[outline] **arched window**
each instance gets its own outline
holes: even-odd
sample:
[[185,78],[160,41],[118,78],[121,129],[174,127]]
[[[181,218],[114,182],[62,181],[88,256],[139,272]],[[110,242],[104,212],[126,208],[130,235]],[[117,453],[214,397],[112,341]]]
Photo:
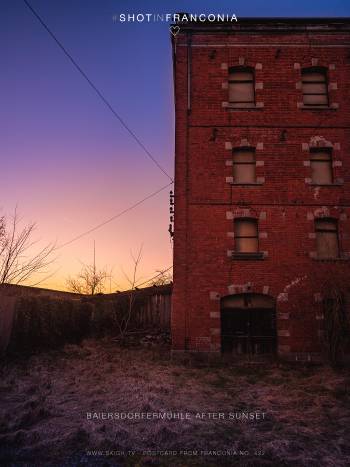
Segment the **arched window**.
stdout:
[[313,184],[329,184],[333,183],[332,157],[331,150],[328,148],[314,148],[310,150],[311,179]]
[[247,184],[256,183],[256,169],[255,152],[254,148],[250,148],[237,148],[233,149],[233,177],[234,183],[241,184]]
[[229,102],[231,107],[240,108],[249,108],[255,106],[255,95],[254,72],[252,68],[248,67],[243,67],[239,66],[237,67],[231,67],[229,70]]
[[315,222],[316,244],[317,248],[317,257],[321,259],[325,259],[338,258],[339,256],[338,226],[336,219],[324,218],[320,219],[316,219]]
[[258,238],[258,225],[256,219],[246,218],[236,218],[234,222],[234,230],[235,252],[240,253],[256,253],[259,251]]
[[309,106],[327,106],[329,102],[328,101],[327,74],[327,69],[322,67],[311,67],[302,69],[302,83],[303,101],[304,105]]

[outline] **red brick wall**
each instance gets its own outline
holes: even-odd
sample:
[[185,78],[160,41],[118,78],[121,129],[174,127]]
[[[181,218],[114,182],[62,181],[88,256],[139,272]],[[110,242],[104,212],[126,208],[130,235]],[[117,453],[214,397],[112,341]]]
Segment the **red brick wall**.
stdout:
[[[184,27],[173,42],[176,121],[174,280],[172,322],[173,350],[220,351],[220,297],[243,290],[238,287],[251,283],[251,291],[270,294],[277,302],[278,347],[281,354],[320,352],[320,330],[322,326],[319,298],[319,279],[332,272],[349,280],[350,238],[350,137],[350,59],[347,45],[350,30],[294,32],[287,25],[282,32],[263,32],[249,28],[240,32],[210,33]],[[263,103],[263,107],[252,110],[232,110],[224,107],[228,92],[222,85],[227,79],[228,67],[238,65],[244,58],[244,64],[255,68],[256,91],[256,102]],[[332,109],[310,110],[298,109],[298,102],[302,102],[302,93],[297,84],[300,80],[300,68],[315,64],[327,67],[330,86],[329,95]],[[239,261],[228,257],[227,250],[233,250],[233,217],[245,214],[259,219],[260,250],[268,253],[263,260]],[[319,261],[311,257],[316,250],[313,217],[329,215],[338,219],[340,243],[343,259],[338,261]],[[327,187],[316,187],[309,184],[310,173],[308,145],[315,143],[315,137],[322,137],[333,147],[334,175],[337,184]],[[228,143],[235,147],[247,142],[256,149],[256,174],[263,182],[256,186],[234,186],[226,181],[232,174],[232,167],[225,162],[233,158]],[[216,139],[211,138],[216,127]]]

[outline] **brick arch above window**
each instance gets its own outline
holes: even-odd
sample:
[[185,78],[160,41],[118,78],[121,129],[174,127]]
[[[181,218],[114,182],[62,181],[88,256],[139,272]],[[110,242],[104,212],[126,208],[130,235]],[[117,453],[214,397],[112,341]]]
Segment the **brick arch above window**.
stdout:
[[313,136],[310,138],[309,147],[312,148],[322,148],[324,147],[331,148],[333,147],[333,143],[322,136]]
[[233,210],[233,215],[232,219],[241,218],[250,218],[258,220],[259,218],[259,216],[257,210],[253,208],[249,207],[250,208],[241,206]]
[[334,206],[322,206],[315,209],[314,208],[313,215],[313,220],[318,219],[328,218],[332,218],[338,220],[339,220],[342,211],[336,207]]

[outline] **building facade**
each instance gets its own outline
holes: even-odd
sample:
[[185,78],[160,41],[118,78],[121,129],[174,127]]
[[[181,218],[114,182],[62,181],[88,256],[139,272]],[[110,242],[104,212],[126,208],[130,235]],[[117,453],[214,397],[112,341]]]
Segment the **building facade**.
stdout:
[[179,23],[179,33],[172,38],[174,71],[176,130],[174,250],[174,283],[172,307],[172,343],[174,352],[225,352],[236,355],[274,353],[284,358],[313,360],[321,358],[325,336],[324,302],[331,299],[332,287],[344,288],[350,281],[350,72],[350,21],[346,19],[238,19],[238,23]]

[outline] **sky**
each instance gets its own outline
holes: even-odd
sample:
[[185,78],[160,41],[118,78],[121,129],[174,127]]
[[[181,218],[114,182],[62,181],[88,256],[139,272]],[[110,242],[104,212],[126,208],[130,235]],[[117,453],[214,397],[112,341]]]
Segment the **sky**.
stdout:
[[[24,224],[37,223],[34,239],[39,241],[33,250],[50,242],[60,246],[117,214],[167,184],[170,180],[154,164],[91,88],[30,11],[22,0],[0,0],[2,23],[0,31],[1,72],[0,77],[0,159],[0,215],[11,216],[16,206]],[[174,113],[171,44],[168,23],[122,23],[113,21],[113,16],[123,13],[221,13],[234,14],[238,17],[289,16],[323,17],[350,16],[349,0],[231,1],[203,1],[43,0],[28,0],[33,7],[88,76],[169,175],[174,175]],[[132,267],[130,252],[137,252],[142,245],[142,258],[137,279],[141,283],[172,264],[172,247],[169,236],[169,187],[136,208],[99,229],[57,250],[54,262],[43,276],[32,278],[28,284],[42,280],[39,286],[65,290],[67,277],[77,275],[82,266],[92,262],[95,241],[97,266],[113,272],[106,291],[127,288],[123,271],[130,275]]]

